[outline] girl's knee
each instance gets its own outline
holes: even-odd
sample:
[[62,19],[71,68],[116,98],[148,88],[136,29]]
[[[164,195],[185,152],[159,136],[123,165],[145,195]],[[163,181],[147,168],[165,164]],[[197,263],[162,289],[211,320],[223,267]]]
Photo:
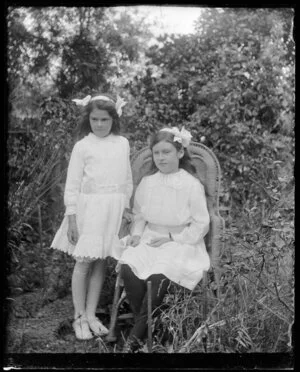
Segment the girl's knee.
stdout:
[[122,264],[121,267],[121,275],[124,279],[125,275],[126,277],[133,274],[133,273],[129,265],[125,264]]
[[169,280],[165,275],[161,274],[153,274],[149,276],[146,280],[147,281],[145,282],[150,281],[155,284],[158,283],[165,283],[169,282]]
[[74,268],[74,273],[87,274],[89,271],[91,266],[91,262],[83,261],[76,261]]
[[92,262],[93,267],[96,267],[104,269],[106,266],[106,259],[98,259]]
[[170,284],[170,281],[165,275],[161,274],[154,274],[150,276],[149,276],[147,280],[145,281],[151,281],[152,287],[152,295],[158,297],[164,296],[167,291]]
[[91,276],[94,277],[101,277],[105,275],[106,271],[106,261],[101,259],[97,259],[99,260],[95,260],[91,265]]

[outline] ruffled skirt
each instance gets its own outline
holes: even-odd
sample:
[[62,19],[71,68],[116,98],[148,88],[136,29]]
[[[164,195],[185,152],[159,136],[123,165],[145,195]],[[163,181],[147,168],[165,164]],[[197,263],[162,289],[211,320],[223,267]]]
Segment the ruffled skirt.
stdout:
[[65,216],[51,244],[51,248],[57,249],[72,255],[75,259],[82,260],[86,259],[88,260],[103,259],[109,256],[118,260],[121,255],[121,248],[118,235],[122,220],[122,216],[125,206],[125,195],[122,193],[113,193],[109,194],[80,194],[78,201],[76,217],[79,234],[79,238],[76,245],[71,244],[68,240],[67,234],[68,228],[68,216]]

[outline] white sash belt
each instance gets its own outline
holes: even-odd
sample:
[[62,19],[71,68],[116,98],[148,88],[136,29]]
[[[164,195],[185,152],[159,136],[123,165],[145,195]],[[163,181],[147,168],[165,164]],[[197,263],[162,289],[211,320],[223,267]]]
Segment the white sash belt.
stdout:
[[85,194],[105,194],[118,193],[122,193],[126,194],[127,188],[127,184],[121,184],[101,185],[93,183],[87,183],[82,186],[82,188],[81,192]]
[[162,225],[150,223],[148,221],[147,225],[149,229],[154,231],[168,234],[169,233],[179,233],[183,231],[185,227],[189,226],[187,224],[181,225],[172,226],[166,225]]

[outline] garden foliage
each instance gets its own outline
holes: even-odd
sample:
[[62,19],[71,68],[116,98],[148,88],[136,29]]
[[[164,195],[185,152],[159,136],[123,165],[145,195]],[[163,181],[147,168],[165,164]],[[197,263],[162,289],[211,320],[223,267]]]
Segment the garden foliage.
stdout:
[[[161,320],[163,327],[171,327],[174,341],[166,351],[217,351],[228,352],[255,351],[274,352],[291,350],[291,325],[293,321],[294,204],[294,52],[292,20],[293,13],[291,9],[204,8],[202,17],[196,22],[195,33],[183,36],[169,35],[160,36],[155,43],[147,47],[151,34],[127,11],[120,17],[110,8],[84,8],[24,9],[11,9],[8,15],[9,38],[8,42],[10,98],[11,107],[9,131],[22,130],[22,134],[11,134],[8,139],[9,171],[9,250],[18,261],[38,244],[38,223],[32,217],[39,204],[42,210],[44,230],[43,235],[44,245],[50,244],[52,235],[59,225],[59,217],[63,212],[62,197],[67,161],[74,142],[73,132],[80,112],[71,100],[102,89],[120,93],[127,102],[122,119],[123,132],[129,138],[133,152],[147,145],[149,135],[164,126],[183,126],[192,132],[194,140],[203,143],[213,150],[219,160],[222,171],[221,212],[226,222],[225,247],[221,260],[220,299],[214,295],[218,285],[212,276],[208,286],[208,313],[200,319],[198,309],[203,307],[203,287],[191,295],[177,288],[167,297],[168,307]],[[30,29],[25,27],[24,20],[28,13],[34,21]],[[205,325],[191,341],[193,334],[204,321]],[[48,83],[42,86],[45,75]]]

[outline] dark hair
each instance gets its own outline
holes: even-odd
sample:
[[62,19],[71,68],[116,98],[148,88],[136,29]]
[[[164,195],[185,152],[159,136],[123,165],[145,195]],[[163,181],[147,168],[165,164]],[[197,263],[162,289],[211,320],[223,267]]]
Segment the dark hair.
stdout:
[[[184,154],[182,158],[180,159],[179,160],[179,168],[181,168],[185,170],[194,176],[197,177],[197,173],[196,168],[192,162],[192,160],[188,151],[186,147],[185,149],[180,142],[174,142],[174,136],[172,133],[165,131],[159,131],[153,135],[150,141],[150,147],[151,151],[156,144],[162,141],[164,141],[170,143],[179,151],[182,149],[184,150]],[[158,169],[155,164],[152,156],[152,163],[148,175],[156,173]]]
[[76,134],[79,140],[88,134],[92,131],[89,118],[91,111],[94,109],[106,110],[113,119],[112,125],[110,133],[116,134],[116,135],[120,133],[120,120],[116,110],[115,105],[116,100],[112,95],[108,94],[99,93],[99,94],[94,95],[94,97],[100,95],[110,98],[114,102],[99,99],[91,101],[86,105],[83,109],[82,115],[76,129]]

